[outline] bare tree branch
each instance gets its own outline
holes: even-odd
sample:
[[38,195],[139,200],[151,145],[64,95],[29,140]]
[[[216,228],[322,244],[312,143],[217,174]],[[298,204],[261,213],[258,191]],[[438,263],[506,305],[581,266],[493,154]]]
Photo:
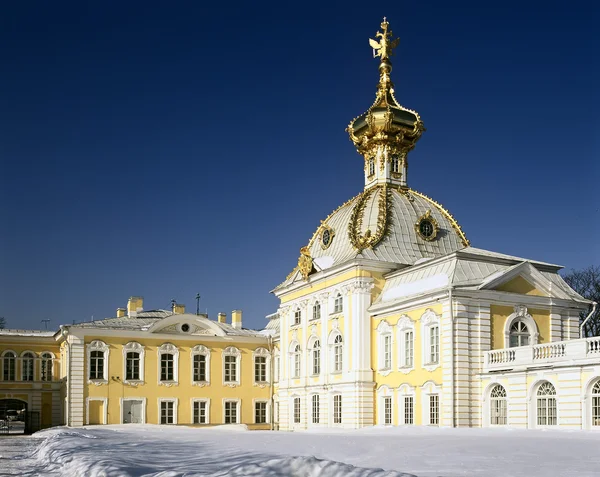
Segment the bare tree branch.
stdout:
[[[585,298],[595,302],[600,303],[600,266],[591,266],[581,270],[574,270],[562,278],[578,293]],[[584,336],[600,336],[600,310],[598,307],[595,312],[586,324],[583,331]],[[580,323],[588,316],[592,309],[592,305],[588,310],[580,313]]]

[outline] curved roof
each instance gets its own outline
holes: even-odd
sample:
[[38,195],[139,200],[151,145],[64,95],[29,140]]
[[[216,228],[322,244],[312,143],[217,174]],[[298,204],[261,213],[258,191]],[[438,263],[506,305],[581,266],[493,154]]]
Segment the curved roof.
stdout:
[[[321,271],[353,259],[359,258],[410,265],[422,259],[440,257],[469,246],[469,242],[458,223],[449,212],[438,203],[425,195],[410,189],[381,185],[366,190],[342,205],[328,216],[314,233],[307,246],[315,271]],[[434,240],[425,240],[417,233],[416,224],[427,212],[437,224],[438,231]],[[322,232],[328,228],[334,233],[329,247],[325,248],[322,241]],[[294,270],[281,286],[293,281]]]

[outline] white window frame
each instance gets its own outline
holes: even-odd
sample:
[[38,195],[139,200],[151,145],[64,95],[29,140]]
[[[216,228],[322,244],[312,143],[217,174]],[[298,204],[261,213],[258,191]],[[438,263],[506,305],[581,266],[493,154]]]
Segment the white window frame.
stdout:
[[[394,391],[388,386],[384,384],[379,387],[376,392],[377,398],[377,424],[379,425],[388,426],[393,425],[394,419]],[[391,399],[391,422],[386,424],[385,419],[385,402],[387,398]]]
[[[241,360],[241,353],[239,349],[235,347],[231,346],[224,349],[222,355],[222,363],[223,381],[223,385],[231,387],[240,386]],[[226,356],[231,356],[235,357],[235,380],[226,381],[226,375],[225,370],[226,366],[225,359]]]
[[[123,382],[127,384],[139,384],[144,382],[144,375],[145,353],[145,347],[137,342],[131,341],[126,344],[123,348],[122,352],[123,356]],[[135,379],[127,380],[127,353],[134,352],[139,354],[139,379]]]
[[[397,348],[398,352],[398,368],[402,373],[407,374],[415,369],[415,324],[408,316],[403,315],[399,320],[397,324],[397,340],[398,344]],[[412,338],[411,347],[407,347],[407,335],[412,334]],[[410,356],[410,360],[406,359]]]
[[[431,309],[427,309],[421,317],[421,329],[422,367],[430,372],[438,368],[441,364],[441,322],[440,317],[436,314]],[[437,361],[432,361],[432,348],[431,331],[433,328],[437,328]]]
[[312,320],[316,321],[321,319],[321,305],[319,301],[315,301],[312,308],[312,316],[311,320]]
[[[222,405],[223,412],[222,416],[223,420],[223,424],[237,424],[241,423],[241,400],[234,398],[223,398]],[[226,411],[227,403],[235,403],[235,408],[236,418],[235,422],[226,423]]]
[[[431,381],[427,381],[421,388],[421,403],[422,419],[421,421],[423,425],[438,426],[442,426],[442,387]],[[430,409],[430,395],[438,395],[438,424],[430,424],[431,420]]]
[[[295,395],[291,397],[292,406],[291,407],[292,410],[291,415],[291,422],[292,426],[297,426],[301,424],[302,412],[302,401],[300,396]],[[299,405],[296,407],[296,403]]]
[[[38,356],[34,351],[26,350],[21,353],[20,357],[21,365],[21,371],[20,378],[21,376],[21,381],[26,382],[32,382],[36,381],[36,364]],[[31,362],[31,374],[32,380],[26,380],[25,367],[26,360]],[[30,355],[32,356],[25,356]]]
[[[346,360],[344,358],[344,350],[345,352],[344,340],[342,334],[338,329],[334,329],[330,334],[329,341],[330,353],[331,359],[330,364],[331,362],[330,374],[339,374],[343,373],[344,369],[344,364]],[[338,338],[342,341],[337,342]]]
[[[315,393],[310,395],[311,411],[311,417],[310,421],[311,425],[321,425],[321,405],[320,401],[321,401],[319,393]],[[316,400],[316,406],[314,405]]]
[[302,312],[300,308],[299,307],[294,310],[294,316],[293,314],[294,320],[291,326],[300,326],[302,323]]
[[[343,424],[343,394],[339,392],[331,393],[331,422],[333,427],[342,426]],[[339,396],[339,413],[336,407],[336,403]],[[339,422],[336,422],[336,414],[339,414]]]
[[[557,428],[560,423],[559,416],[558,395],[557,386],[552,382],[547,379],[544,379],[536,383],[533,389],[532,397],[533,415],[534,427],[539,428]],[[539,423],[540,419],[539,410],[539,400],[546,400],[546,422],[541,424]],[[555,418],[555,424],[548,424],[549,419],[548,408],[549,410],[548,402],[551,398],[554,402]],[[547,384],[549,385],[554,389],[554,394],[537,395],[542,387]]]
[[[322,348],[320,342],[320,340],[317,336],[313,335],[310,339],[307,347],[309,352],[309,356],[310,376],[315,377],[320,376],[322,369]],[[315,360],[315,353],[318,353],[318,360]],[[317,372],[315,372],[315,362],[318,366]],[[317,348],[315,348],[315,344],[319,344]]]
[[[163,343],[157,350],[158,361],[157,366],[158,375],[157,378],[159,387],[160,385],[169,387],[178,385],[179,367],[179,350],[174,344],[170,343]],[[162,354],[173,354],[173,380],[161,380],[162,362]]]
[[[193,386],[197,386],[202,387],[206,386],[210,384],[210,369],[211,353],[210,349],[203,345],[198,345],[194,346],[191,350],[191,358],[190,369],[191,373],[190,377],[190,381]],[[196,381],[194,378],[194,366],[195,356],[205,356],[205,380],[201,381]]]
[[597,431],[600,431],[600,377],[594,376],[586,387],[590,391],[585,394],[589,394],[583,401],[585,404],[587,401],[586,407],[589,415],[587,428]]
[[[393,362],[393,341],[392,337],[393,333],[393,327],[385,320],[381,320],[376,329],[378,336],[378,373],[386,377],[392,370]],[[389,347],[390,359],[389,366],[386,366],[385,350],[386,346],[385,342],[386,338],[389,338]]]
[[[490,386],[488,393],[487,406],[489,426],[494,427],[508,426],[508,403],[506,387],[499,383],[495,383]],[[492,396],[496,392],[503,392],[504,396]],[[504,422],[493,422],[504,419]],[[498,413],[496,412],[499,408],[502,412]],[[501,391],[498,389],[501,388]]]
[[[210,424],[210,398],[191,398],[190,403],[191,418],[192,424],[202,425],[206,424]],[[200,423],[202,422],[194,423],[194,403],[205,403],[205,412],[206,422]]]
[[[42,351],[39,355],[39,380],[45,382],[49,382],[54,381],[55,367],[54,368],[55,360],[55,356],[53,352],[47,351]],[[47,368],[45,371],[46,377],[44,380],[44,367],[48,367],[49,362],[49,374]]]
[[89,418],[90,413],[89,412],[89,405],[90,401],[99,401],[103,403],[103,409],[102,424],[105,425],[108,423],[108,399],[104,397],[86,397],[86,412],[85,425],[90,425]]
[[[158,398],[158,421],[157,421],[159,425],[178,425],[178,398]],[[169,402],[173,403],[173,422],[164,424],[161,422],[162,418],[162,403],[167,403]]]
[[401,172],[400,167],[400,159],[397,155],[393,155],[392,157],[391,164],[391,172],[395,173],[399,173]]
[[[147,413],[146,415],[147,407],[147,397],[127,397],[125,398],[120,398],[119,420],[120,424],[124,424],[123,419],[123,403],[126,401],[142,401],[142,424],[147,424]],[[159,418],[158,422],[160,422],[160,404],[159,407]]]
[[[407,384],[404,384],[399,387],[397,392],[398,406],[398,419],[397,421],[399,425],[414,425],[416,420],[416,392],[415,388]],[[411,414],[412,422],[407,422],[406,417],[406,405],[405,398],[412,398],[412,412]]]
[[[253,399],[252,409],[253,413],[253,423],[258,425],[265,424],[270,424],[271,405],[270,400],[266,399]],[[256,422],[256,406],[258,403],[262,403],[266,405],[265,410],[265,422],[263,423]]]
[[530,346],[538,344],[539,336],[539,331],[534,319],[528,312],[527,306],[522,305],[516,305],[512,314],[507,317],[504,328],[505,348],[510,348],[510,330],[515,321],[522,321],[527,327],[530,337],[528,346]]
[[[264,387],[269,385],[270,379],[270,354],[266,348],[261,347],[254,350],[253,355],[254,386]],[[265,358],[265,364],[264,362],[265,370],[265,377],[264,381],[257,381],[256,376],[257,358]]]
[[[110,349],[108,345],[104,342],[100,340],[94,340],[86,346],[87,358],[87,367],[86,371],[88,384],[107,384],[109,371],[108,369]],[[103,378],[90,378],[91,364],[91,355],[92,351],[99,351],[103,353]]]
[[333,314],[343,313],[344,308],[343,303],[343,297],[341,293],[342,292],[338,292],[333,299]]
[[[2,370],[1,378],[3,382],[13,382],[17,381],[17,366],[18,354],[11,349],[8,349],[3,351],[1,356]],[[11,374],[5,373],[7,360],[12,359],[13,363],[13,370],[12,377],[13,379],[5,379],[5,374],[8,374],[8,377],[10,378]],[[8,357],[7,355],[10,353],[12,356]]]
[[302,351],[300,345],[297,341],[293,341],[290,345],[290,375],[291,379],[300,379],[302,371],[301,359],[301,355]]

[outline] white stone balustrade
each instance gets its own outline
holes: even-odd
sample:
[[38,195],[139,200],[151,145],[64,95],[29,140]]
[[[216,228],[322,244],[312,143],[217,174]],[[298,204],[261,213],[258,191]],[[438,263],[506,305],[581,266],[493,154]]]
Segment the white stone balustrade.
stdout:
[[536,367],[548,363],[560,363],[566,365],[587,364],[596,362],[600,363],[600,337],[589,338],[518,347],[505,349],[493,350],[485,352],[483,372],[506,370],[523,370]]

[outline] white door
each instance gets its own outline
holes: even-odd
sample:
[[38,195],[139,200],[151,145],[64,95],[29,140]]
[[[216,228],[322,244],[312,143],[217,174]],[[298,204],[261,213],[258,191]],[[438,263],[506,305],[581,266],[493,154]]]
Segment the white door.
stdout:
[[123,402],[123,423],[135,423],[139,424],[143,423],[143,402],[138,400],[127,400]]

